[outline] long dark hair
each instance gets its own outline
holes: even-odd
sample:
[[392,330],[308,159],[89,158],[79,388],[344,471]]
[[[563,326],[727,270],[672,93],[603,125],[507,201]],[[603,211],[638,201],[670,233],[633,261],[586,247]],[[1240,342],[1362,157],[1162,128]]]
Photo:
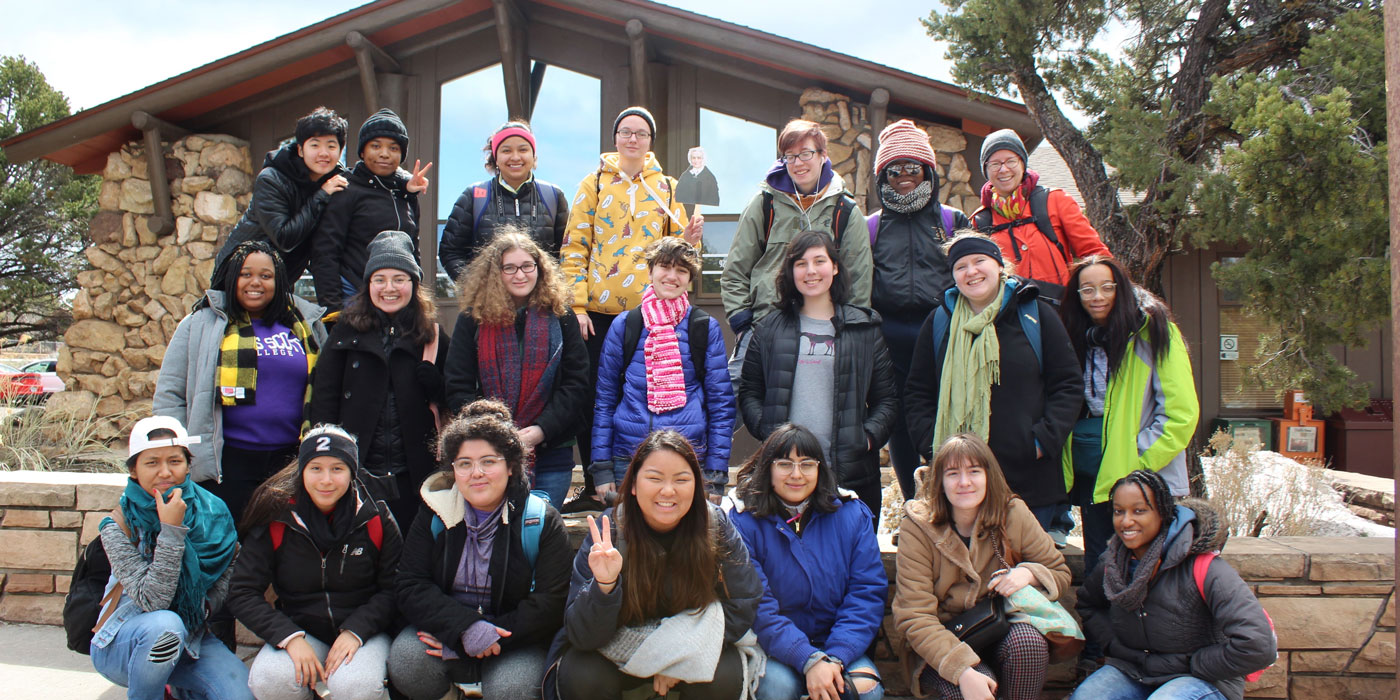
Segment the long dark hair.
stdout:
[[[1164,302],[1149,291],[1134,284],[1126,271],[1116,259],[1098,253],[1076,261],[1071,269],[1060,307],[1060,314],[1082,367],[1088,352],[1088,333],[1101,333],[1108,360],[1108,370],[1110,375],[1116,372],[1126,351],[1129,340],[1141,327],[1146,316],[1148,337],[1156,362],[1160,364],[1170,349],[1170,332],[1171,314]],[[1078,292],[1082,271],[1094,265],[1104,265],[1110,270],[1113,281],[1117,288],[1114,304],[1103,326],[1098,326],[1084,308]]]
[[826,461],[819,440],[808,428],[790,423],[785,423],[774,430],[744,464],[738,476],[736,493],[743,503],[745,510],[760,518],[784,512],[782,501],[774,492],[772,486],[772,464],[775,460],[786,458],[794,451],[803,458],[812,458],[818,460],[817,485],[810,498],[808,507],[821,512],[833,512],[839,508],[836,478],[830,466]]
[[[417,281],[413,282],[413,290],[407,306],[399,314],[406,313],[410,321],[406,330],[406,336],[416,345],[425,346],[431,343],[436,335],[436,309],[435,302],[426,287]],[[349,299],[341,313],[340,319],[358,332],[378,331],[389,318],[375,307],[369,297],[369,285],[367,280]]]
[[829,234],[818,231],[801,231],[790,241],[783,263],[777,274],[778,308],[796,313],[802,306],[804,298],[797,289],[792,269],[796,262],[801,259],[808,249],[819,246],[825,248],[828,256],[837,268],[829,291],[833,304],[838,306],[847,302],[849,295],[849,286],[846,280],[846,270],[840,265],[837,246]]
[[292,296],[292,284],[281,257],[266,241],[254,240],[238,244],[212,276],[213,280],[223,278],[224,311],[232,319],[247,313],[237,300],[237,287],[242,268],[250,254],[261,253],[268,255],[273,262],[275,287],[273,297],[261,316],[264,321],[281,323],[290,327],[300,320]]
[[[673,615],[683,610],[703,607],[716,600],[715,586],[718,579],[720,553],[717,549],[718,539],[712,527],[700,463],[691,445],[683,435],[673,430],[662,430],[649,434],[636,449],[620,487],[620,502],[616,517],[626,550],[621,575],[624,582],[619,622],[625,626],[636,625],[647,620]],[[690,508],[673,531],[676,537],[668,553],[659,541],[657,533],[646,523],[634,492],[638,471],[649,456],[660,451],[668,451],[683,457],[692,471],[695,487]]]

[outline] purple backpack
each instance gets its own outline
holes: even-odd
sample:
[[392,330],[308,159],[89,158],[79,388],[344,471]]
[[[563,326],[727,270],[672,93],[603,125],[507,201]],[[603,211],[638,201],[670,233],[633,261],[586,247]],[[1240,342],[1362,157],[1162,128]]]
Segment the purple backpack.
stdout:
[[[954,219],[954,214],[956,210],[949,206],[940,204],[944,233],[945,237],[951,237],[953,233],[955,224]],[[867,225],[872,249],[877,239],[880,220],[881,216],[881,212],[877,211],[867,217]]]

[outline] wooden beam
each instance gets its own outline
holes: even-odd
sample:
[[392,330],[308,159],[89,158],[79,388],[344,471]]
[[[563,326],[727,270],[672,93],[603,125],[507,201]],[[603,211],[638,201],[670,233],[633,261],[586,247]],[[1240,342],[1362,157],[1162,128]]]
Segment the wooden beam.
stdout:
[[[887,89],[880,87],[872,91],[869,104],[869,119],[871,130],[871,154],[870,163],[875,164],[879,146],[879,135],[886,125],[890,93]],[[872,171],[858,175],[870,179],[866,191],[866,213],[881,207],[878,187],[878,174]]]
[[382,71],[386,74],[400,74],[402,69],[399,62],[382,49],[374,44],[358,31],[351,31],[345,35],[345,42],[354,52],[367,113],[373,114],[388,102],[396,102],[396,100],[386,100],[381,92],[377,74]]
[[512,0],[492,0],[496,23],[496,30],[501,58],[502,73],[509,118],[526,117],[530,112],[528,54],[526,28],[527,20]]
[[529,110],[527,115],[527,119],[532,119],[533,111],[536,105],[544,77],[548,64],[542,61],[537,60],[533,64],[530,76],[529,105]]
[[371,41],[359,31],[351,31],[346,35],[345,42],[358,54],[363,52],[368,54],[372,59],[374,66],[382,72],[393,73],[402,73],[403,70],[399,61]]
[[131,122],[134,127],[143,132],[148,175],[155,212],[147,221],[148,229],[157,236],[163,236],[175,230],[170,187],[165,165],[164,152],[162,144],[162,132],[165,131],[170,138],[178,138],[189,132],[139,110],[132,113]]
[[649,92],[648,69],[647,71],[648,55],[645,28],[641,20],[633,18],[626,22],[625,29],[628,39],[630,53],[629,57],[630,77],[630,95],[632,104],[652,108]]

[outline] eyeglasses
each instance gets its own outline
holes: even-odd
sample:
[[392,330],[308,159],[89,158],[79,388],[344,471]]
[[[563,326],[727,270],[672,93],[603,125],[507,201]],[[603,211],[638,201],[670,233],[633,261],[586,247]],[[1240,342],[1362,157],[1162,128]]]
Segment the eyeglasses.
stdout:
[[1096,287],[1089,285],[1082,286],[1077,290],[1082,299],[1089,299],[1096,296],[1096,292],[1105,297],[1114,295],[1117,287],[1116,283],[1109,282]]
[[805,473],[815,472],[818,468],[820,464],[818,460],[809,458],[794,462],[795,461],[788,459],[780,459],[772,461],[772,468],[781,473],[790,473],[797,469]]
[[533,261],[519,265],[509,264],[500,266],[501,272],[506,276],[510,277],[515,276],[518,272],[522,272],[528,275],[535,272],[538,266]]
[[795,160],[803,162],[807,162],[817,155],[818,155],[818,151],[808,150],[804,150],[796,154],[785,154],[779,157],[786,164],[790,164]]
[[629,140],[635,137],[639,140],[644,141],[649,140],[652,136],[651,132],[634,130],[626,128],[617,130],[616,135],[623,140]]
[[884,170],[885,175],[889,178],[899,177],[901,175],[914,175],[922,173],[923,169],[923,165],[918,163],[907,163],[905,164],[894,164],[887,166]]
[[1001,161],[987,161],[986,166],[988,174],[993,173],[1005,168],[1010,169],[1014,169],[1020,165],[1019,159],[1015,158],[1008,158]]
[[468,458],[457,459],[451,462],[454,471],[469,475],[474,469],[484,474],[493,474],[503,468],[506,463],[505,459],[501,457],[487,456],[474,461]]

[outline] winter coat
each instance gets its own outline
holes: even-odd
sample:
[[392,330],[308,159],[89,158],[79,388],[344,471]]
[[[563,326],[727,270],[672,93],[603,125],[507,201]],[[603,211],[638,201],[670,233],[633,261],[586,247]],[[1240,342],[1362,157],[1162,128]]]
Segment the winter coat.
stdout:
[[[1083,403],[1083,376],[1063,325],[1053,307],[1038,300],[1043,367],[1025,333],[1018,313],[1022,302],[1037,299],[1037,286],[1012,279],[1006,282],[1002,309],[994,324],[1000,348],[1000,383],[991,386],[989,444],[1013,491],[1033,507],[1065,502],[1067,491],[1060,475],[1059,456]],[[909,375],[904,388],[905,412],[911,437],[922,456],[931,459],[943,363],[951,330],[937,349],[933,347],[933,314],[929,314],[916,339]],[[942,308],[950,317],[960,292],[954,287],[946,292]],[[1043,455],[1036,457],[1037,446]]]
[[[647,406],[647,382],[644,350],[649,331],[644,324],[632,358],[623,358],[623,343],[626,323],[622,319],[610,325],[600,357],[595,403],[591,459],[595,462],[627,462],[638,445],[653,431],[670,428],[682,432],[696,450],[712,492],[719,493],[728,481],[730,450],[735,418],[735,400],[727,368],[727,356],[722,331],[717,320],[710,318],[703,385],[697,381],[689,346],[690,317],[695,311],[693,307],[675,328],[686,386],[686,404],[678,409],[659,414],[653,413]],[[602,470],[594,476],[601,483],[611,483],[612,471]]]
[[[235,564],[228,599],[229,610],[253,632],[269,644],[277,645],[299,630],[331,645],[342,630],[355,634],[362,643],[379,633],[393,634],[396,615],[395,579],[403,543],[399,528],[383,504],[374,502],[360,486],[342,496],[357,499],[353,528],[346,538],[322,554],[314,543],[305,524],[290,507],[277,519],[284,527],[280,546],[274,547],[269,525],[258,527],[244,537]],[[370,535],[371,521],[382,533],[378,547]],[[264,596],[269,583],[276,594],[276,603],[268,603]]]
[[[964,670],[984,660],[945,626],[955,617],[971,608],[984,596],[993,574],[1004,567],[987,533],[977,532],[966,546],[952,523],[933,525],[930,505],[923,498],[907,500],[899,531],[897,558],[897,583],[892,606],[893,622],[905,641],[899,652],[915,695],[922,698],[932,689],[921,687],[920,678],[924,665],[955,686]],[[1053,601],[1059,598],[1071,582],[1071,573],[1061,553],[1022,500],[1014,497],[1007,507],[1006,538],[998,543],[1006,563],[1028,570],[1034,577],[1033,585]]]
[[[751,563],[748,551],[735,527],[717,505],[706,503],[718,540],[720,572],[714,591],[724,613],[724,643],[736,643],[754,624],[756,609],[764,593],[763,584]],[[619,630],[619,616],[626,579],[622,579],[610,593],[602,593],[594,581],[588,558],[593,541],[587,533],[574,558],[562,633],[560,642],[584,650],[596,650],[610,642]],[[612,508],[603,513],[609,518],[614,546],[626,557],[627,548]]]
[[[1108,256],[1112,255],[1077,203],[1061,189],[1051,188],[1048,193],[1047,210],[1051,225],[1056,234],[1064,253],[1045,237],[1034,222],[989,234],[1001,249],[1005,260],[1014,261],[1017,275],[1028,279],[1044,281],[1063,286],[1068,282],[1070,265],[1073,260],[1097,254]],[[992,209],[992,226],[1009,222]],[[978,211],[991,208],[984,205]]]
[[[541,448],[546,449],[564,446],[573,440],[592,398],[589,359],[576,319],[571,313],[556,317],[561,330],[562,346],[558,369],[550,396],[543,410],[534,423],[545,435]],[[454,328],[451,346],[444,369],[446,385],[446,405],[448,415],[456,415],[463,407],[484,396],[479,367],[479,326],[468,309],[459,314]],[[519,315],[516,326],[517,335],[523,333],[524,315]]]
[[[305,272],[312,253],[315,232],[321,216],[333,197],[320,188],[323,183],[334,176],[347,174],[344,167],[337,163],[331,173],[314,180],[302,157],[297,152],[297,144],[292,142],[268,153],[253,185],[252,197],[245,212],[233,229],[216,257],[215,270],[219,269],[222,263],[240,243],[251,240],[267,241],[280,253],[289,279],[295,281]],[[223,279],[213,279],[210,288],[222,288]],[[345,195],[344,190],[334,196]]]
[[[665,175],[656,156],[648,151],[643,169],[637,179],[630,178],[619,169],[617,153],[602,153],[600,169],[581,180],[571,206],[567,227],[560,250],[562,275],[572,290],[571,306],[575,314],[591,312],[616,315],[640,305],[643,290],[650,283],[648,267],[642,252],[659,237],[681,235],[688,219],[683,207],[674,200],[675,179]],[[663,201],[658,201],[640,182],[645,182]]]
[[[889,439],[898,406],[892,362],[881,331],[879,315],[869,309],[840,304],[832,320],[836,336],[832,447],[837,484],[854,490],[879,481],[879,448]],[[760,441],[788,421],[800,339],[800,321],[793,312],[772,313],[755,326],[743,366],[738,397],[745,427]]]
[[[193,456],[190,477],[197,482],[222,481],[223,475],[221,460],[223,449],[222,414],[217,385],[220,349],[229,320],[225,311],[224,292],[211,288],[204,293],[207,304],[182,319],[167,346],[156,383],[152,408],[154,415],[170,416],[179,419],[191,436],[200,436],[201,442],[188,446]],[[321,320],[326,309],[293,295],[296,313],[310,324],[312,335],[321,347],[325,347],[327,332]]]
[[[522,526],[527,490],[518,486],[508,489],[500,527],[495,532],[489,566],[491,581],[491,612],[482,613],[453,599],[451,592],[466,540],[466,501],[455,486],[452,471],[435,473],[420,489],[424,504],[406,537],[397,583],[397,603],[408,623],[433,636],[463,656],[462,633],[478,621],[485,620],[512,633],[498,641],[503,653],[549,642],[561,626],[570,575],[571,546],[560,515],[552,505],[547,507],[539,539],[537,559],[532,566],[523,548]],[[433,534],[433,517],[440,519],[445,529]]]
[[[831,171],[829,182],[816,202],[804,213],[794,200],[791,180],[780,161],[769,174],[760,191],[742,212],[720,279],[722,302],[731,327],[737,334],[776,309],[778,300],[776,278],[785,258],[789,242],[801,231],[811,230],[829,233],[839,196],[846,187],[840,175]],[[850,291],[849,304],[866,307],[870,305],[872,264],[868,230],[860,208],[855,206],[839,237],[837,262],[841,273],[847,277]],[[765,192],[772,196],[773,220],[765,241],[762,198]]]
[[[1149,343],[1145,320],[1143,327],[1130,337],[1119,367],[1108,379],[1102,438],[1102,459],[1095,483],[1093,501],[1099,503],[1109,501],[1112,484],[1135,469],[1160,471],[1176,496],[1189,496],[1185,450],[1196,430],[1200,413],[1190,357],[1179,329],[1175,323],[1169,323],[1170,339],[1167,354],[1159,366]],[[1062,458],[1066,489],[1072,488],[1075,478],[1070,440],[1066,440]]]
[[409,192],[407,187],[411,174],[400,168],[394,174],[384,177],[375,176],[364,163],[360,162],[346,175],[348,182],[346,189],[331,198],[322,215],[314,240],[310,269],[314,278],[318,303],[332,310],[339,310],[349,298],[342,293],[344,279],[357,289],[363,286],[369,243],[383,230],[396,230],[406,232],[415,245],[415,258],[420,217],[418,194]]
[[[887,208],[870,215],[878,218],[877,236],[872,245],[873,274],[872,291],[872,307],[887,319],[906,319],[911,322],[921,321],[942,302],[944,292],[955,284],[942,246],[953,234],[944,230],[941,205],[931,197],[929,204],[919,210],[905,214]],[[971,227],[968,219],[960,210],[953,215],[954,231]]]
[[358,331],[342,319],[334,328],[317,362],[310,411],[311,423],[337,423],[358,438],[359,455],[371,493],[378,498],[394,501],[408,495],[387,488],[406,467],[411,485],[417,485],[436,471],[435,446],[437,431],[428,403],[443,401],[440,373],[449,353],[447,334],[438,328],[438,346],[433,369],[440,375],[436,387],[425,387],[418,378],[418,368],[423,359],[424,346],[416,344],[395,325],[389,329],[397,338],[387,354],[382,330]]
[[799,537],[785,519],[773,514],[761,518],[743,510],[740,502],[729,516],[745,542],[764,589],[753,628],[762,647],[769,656],[798,671],[818,650],[842,661],[847,668],[866,653],[882,623],[889,585],[868,508],[858,499],[841,499],[836,511],[829,513],[813,510]]
[[[568,199],[560,187],[533,177],[513,193],[499,181],[499,176],[470,185],[457,199],[445,224],[438,251],[444,269],[453,280],[457,280],[481,248],[487,245],[499,227],[509,224],[519,224],[540,247],[558,259],[570,214]],[[493,187],[485,212],[476,212],[474,191]]]
[[1103,591],[1104,572],[1110,561],[1095,569],[1077,592],[1076,606],[1087,638],[1103,645],[1106,662],[1138,682],[1155,686],[1188,674],[1210,683],[1230,700],[1243,700],[1245,675],[1264,668],[1276,661],[1277,643],[1265,612],[1248,585],[1228,563],[1218,557],[1209,563],[1202,592],[1197,586],[1192,568],[1196,555],[1222,549],[1229,534],[1218,511],[1207,502],[1189,498],[1176,506],[1176,517],[1170,525],[1159,569],[1150,583],[1147,595],[1141,607],[1130,611],[1109,603]]

